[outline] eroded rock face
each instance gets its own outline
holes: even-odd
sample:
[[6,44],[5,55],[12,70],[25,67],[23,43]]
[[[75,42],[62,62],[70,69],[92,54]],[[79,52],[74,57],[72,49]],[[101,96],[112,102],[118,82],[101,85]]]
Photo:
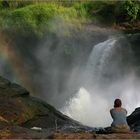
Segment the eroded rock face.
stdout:
[[36,98],[30,96],[28,91],[22,87],[17,84],[13,83],[12,83],[6,79],[0,77],[0,115],[2,119],[1,120],[3,119],[8,123],[25,127],[30,128],[34,127],[49,128],[63,127],[65,125],[80,125],[79,123],[62,114],[62,113],[56,110],[55,108],[48,104]]

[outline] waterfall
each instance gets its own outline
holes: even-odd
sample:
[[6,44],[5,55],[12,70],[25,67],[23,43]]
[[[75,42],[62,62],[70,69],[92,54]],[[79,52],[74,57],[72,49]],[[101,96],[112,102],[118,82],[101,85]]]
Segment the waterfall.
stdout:
[[99,79],[101,82],[102,75],[105,71],[107,75],[108,74],[108,70],[106,70],[107,67],[106,66],[109,61],[110,57],[109,57],[112,52],[113,49],[115,45],[114,45],[116,41],[116,39],[112,38],[110,39],[108,39],[108,40],[98,44],[94,46],[92,51],[90,55],[88,60],[87,65],[83,74],[85,76],[86,80],[85,82],[88,87],[93,85],[93,84],[97,83],[97,80],[99,83]]
[[[114,98],[121,98],[123,102],[123,106],[127,108],[129,113],[133,111],[138,104],[140,98],[138,96],[137,89],[135,85],[136,80],[134,74],[131,70],[131,62],[132,56],[131,49],[128,43],[124,42],[121,42],[121,38],[115,38],[109,38],[109,39],[94,46],[92,50],[83,73],[80,73],[80,81],[82,81],[81,87],[77,93],[66,103],[66,106],[61,109],[65,114],[87,125],[97,127],[105,126],[109,126],[112,120],[110,116],[109,111],[113,106]],[[131,99],[133,99],[133,103],[130,102]]]
[[[0,58],[1,56],[0,64],[1,74],[12,81],[20,84],[29,90],[31,94],[45,100],[67,115],[87,125],[94,126],[107,126],[111,124],[111,119],[109,111],[113,104],[115,98],[121,98],[123,102],[123,106],[127,108],[129,115],[135,108],[140,106],[139,99],[140,101],[139,90],[140,92],[139,81],[136,77],[134,71],[133,73],[134,68],[131,61],[133,56],[128,40],[127,40],[119,35],[116,35],[119,37],[112,37],[104,41],[105,38],[100,37],[96,37],[95,33],[91,34],[87,31],[85,35],[85,30],[81,36],[78,31],[78,35],[70,38],[64,37],[57,37],[47,36],[48,38],[36,48],[20,47],[11,47],[9,43],[1,43],[0,48]],[[103,41],[97,44],[95,44],[101,40]]]

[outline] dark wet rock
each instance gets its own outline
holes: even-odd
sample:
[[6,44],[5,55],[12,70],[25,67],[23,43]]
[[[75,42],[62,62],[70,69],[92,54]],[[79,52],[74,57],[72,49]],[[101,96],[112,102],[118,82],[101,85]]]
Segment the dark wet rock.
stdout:
[[127,117],[127,119],[128,123],[131,128],[131,130],[138,132],[139,131],[140,133],[140,107],[138,107],[138,109],[137,107],[133,113],[132,111],[132,114]]
[[13,83],[12,83],[8,80],[2,77],[0,77],[0,97],[13,97],[20,96],[29,95],[29,92],[24,88],[17,84]]
[[26,122],[22,123],[22,126],[30,128],[36,126],[36,127],[47,128],[54,128],[58,127],[62,126],[61,127],[67,124],[79,125],[79,123],[62,114],[62,113],[58,111],[53,107],[46,103],[42,101],[32,97],[28,97],[28,100],[27,97],[21,100],[25,103],[26,108],[27,108],[31,111],[33,112],[28,115],[33,117],[30,117]]
[[0,76],[0,88],[4,89],[8,87],[10,85],[10,81],[9,81],[6,79]]
[[82,126],[80,123],[68,117],[57,110],[52,106],[41,100],[34,97],[30,96],[28,91],[24,88],[18,85],[19,84],[12,83],[5,79],[1,77],[0,78],[0,87],[3,87],[1,88],[0,89],[0,116],[6,120],[7,120],[8,123],[25,127],[27,128],[38,127],[46,129],[47,128],[51,128],[56,129],[56,127],[60,128],[64,126],[65,125]]
[[29,95],[29,92],[24,88],[18,85],[19,84],[12,83],[9,87],[9,93],[10,91],[14,93],[16,93],[11,96],[13,97],[21,96],[28,95]]

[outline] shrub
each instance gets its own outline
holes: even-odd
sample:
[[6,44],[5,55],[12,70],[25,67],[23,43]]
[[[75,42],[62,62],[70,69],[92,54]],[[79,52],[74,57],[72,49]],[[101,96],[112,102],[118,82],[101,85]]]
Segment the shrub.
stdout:
[[138,14],[139,10],[139,6],[136,2],[131,0],[126,0],[128,1],[122,1],[118,2],[118,5],[116,5],[115,13],[117,18],[121,21],[127,21],[132,20],[130,21],[137,19]]
[[9,0],[1,0],[0,3],[0,7],[4,9],[9,8],[13,9],[17,8],[24,7],[31,4],[37,3],[39,1],[33,0],[28,0],[30,1],[24,0],[13,0],[15,1]]
[[134,2],[135,1],[129,0],[127,1],[125,1],[124,6],[124,11],[126,11],[127,16],[131,18],[132,20],[137,18],[137,16],[139,9],[139,5]]
[[59,17],[59,18],[69,22],[73,22],[73,20],[78,20],[80,16],[79,15],[75,8],[71,7],[62,7],[62,6],[51,3],[49,4],[37,4],[31,5],[21,8],[16,9],[9,12],[4,18],[4,30],[21,33],[24,34],[28,34],[32,33],[37,35],[41,35],[44,33],[45,29],[51,28],[51,23],[50,21],[55,17]]

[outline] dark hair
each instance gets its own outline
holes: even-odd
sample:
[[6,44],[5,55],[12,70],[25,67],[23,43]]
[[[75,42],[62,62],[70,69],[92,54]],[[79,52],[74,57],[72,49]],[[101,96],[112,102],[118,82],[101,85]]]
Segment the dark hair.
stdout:
[[115,99],[114,103],[114,107],[121,107],[122,103],[120,99]]

